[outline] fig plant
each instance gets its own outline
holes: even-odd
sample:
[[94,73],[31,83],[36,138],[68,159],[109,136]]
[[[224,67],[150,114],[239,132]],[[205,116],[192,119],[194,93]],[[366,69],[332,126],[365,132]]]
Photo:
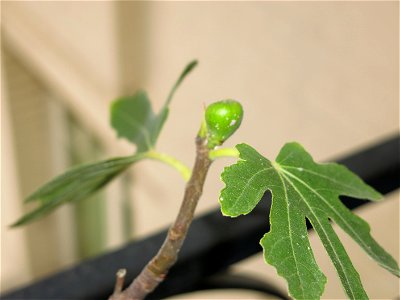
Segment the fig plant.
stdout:
[[130,285],[123,290],[123,283],[126,271],[122,269],[117,272],[117,279],[114,292],[109,298],[115,300],[142,299],[152,292],[165,277],[178,258],[178,254],[193,218],[196,206],[201,195],[205,179],[210,166],[215,159],[226,156],[237,159],[236,163],[224,169],[220,179],[226,184],[219,197],[222,214],[231,217],[247,214],[253,210],[265,192],[269,191],[273,194],[270,215],[270,229],[261,240],[265,261],[275,267],[279,275],[286,279],[290,296],[296,299],[320,299],[327,279],[316,262],[308,238],[306,219],[310,221],[321,240],[336,269],[345,291],[350,299],[368,299],[359,275],[330,223],[334,221],[379,264],[390,272],[399,277],[399,265],[371,236],[369,225],[345,207],[339,199],[341,195],[376,201],[382,198],[380,194],[345,167],[337,164],[317,164],[308,152],[298,143],[289,143],[283,146],[275,161],[268,160],[248,144],[239,144],[234,148],[219,148],[239,128],[243,115],[241,103],[230,99],[212,103],[207,107],[196,138],[196,157],[192,171],[173,156],[155,151],[157,139],[168,116],[170,103],[175,92],[183,80],[198,63],[194,61],[188,64],[173,87],[159,113],[154,113],[146,93],[141,90],[132,96],[122,97],[113,102],[111,109],[111,124],[119,136],[128,140],[136,145],[136,154],[115,158],[76,167],[46,184],[27,198],[26,202],[37,201],[38,207],[15,222],[13,226],[24,225],[49,213],[62,204],[81,200],[100,189],[135,162],[145,159],[159,160],[178,170],[186,182],[184,197],[176,219],[159,251]]

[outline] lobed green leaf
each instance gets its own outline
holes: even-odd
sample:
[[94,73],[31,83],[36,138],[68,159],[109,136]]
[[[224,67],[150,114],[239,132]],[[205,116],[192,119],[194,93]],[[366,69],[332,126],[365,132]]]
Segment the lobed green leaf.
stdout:
[[275,162],[270,161],[246,144],[236,145],[241,155],[237,163],[225,169],[221,176],[226,185],[220,196],[221,211],[225,215],[233,217],[249,213],[257,204],[267,189],[272,193],[273,199],[270,215],[271,230],[260,241],[264,251],[265,260],[276,268],[279,275],[285,278],[288,283],[290,295],[298,299],[320,299],[327,279],[316,263],[308,238],[305,219],[309,219],[327,251],[337,271],[347,295],[352,299],[366,299],[367,295],[362,285],[360,278],[344,248],[329,222],[333,220],[345,231],[377,262],[392,273],[399,277],[399,268],[395,260],[372,238],[368,224],[345,207],[339,199],[340,195],[372,200],[379,200],[381,195],[346,168],[337,164],[317,164],[301,145],[294,143],[288,143],[281,150]]

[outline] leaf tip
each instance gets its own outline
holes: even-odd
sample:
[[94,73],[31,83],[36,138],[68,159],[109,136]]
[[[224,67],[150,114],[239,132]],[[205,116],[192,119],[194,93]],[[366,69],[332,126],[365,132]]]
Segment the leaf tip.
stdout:
[[7,226],[10,229],[14,229],[23,225],[26,223],[25,217],[22,217],[18,219],[18,220]]
[[14,228],[18,227],[18,225],[16,221],[15,223],[13,223],[7,226],[9,229],[16,229]]
[[27,197],[23,200],[23,203],[27,203],[32,202],[39,199],[38,198],[35,194],[33,194]]
[[382,194],[373,188],[372,187],[373,193],[371,196],[371,200],[376,201],[380,201],[384,199],[384,198],[383,194]]
[[200,62],[196,59],[193,59],[193,60],[189,62],[186,68],[189,71],[193,70],[198,64]]

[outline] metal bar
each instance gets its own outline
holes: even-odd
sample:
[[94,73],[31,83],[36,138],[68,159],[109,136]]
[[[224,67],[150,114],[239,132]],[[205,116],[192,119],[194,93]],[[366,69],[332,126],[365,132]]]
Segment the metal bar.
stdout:
[[[167,278],[149,298],[158,299],[196,289],[201,279],[222,271],[237,262],[261,251],[258,241],[265,232],[269,230],[268,219],[271,200],[270,195],[266,194],[256,209],[250,214],[234,219],[223,217],[218,209],[207,214],[197,217],[192,225],[178,262],[173,268]],[[165,230],[140,241],[133,242],[118,250],[87,261],[30,285],[6,294],[2,295],[1,299],[105,299],[112,293],[116,271],[123,267],[129,271],[126,282],[130,282],[157,251],[166,234]],[[395,136],[345,158],[337,160],[359,175],[368,183],[384,194],[397,189],[400,185],[400,136]],[[350,199],[343,202],[352,209],[369,202],[354,199]]]
[[283,300],[291,300],[284,289],[282,292],[282,290],[271,284],[248,274],[234,274],[224,273],[222,274],[214,275],[201,281],[201,282],[196,288],[196,290],[213,290],[230,289],[234,289],[249,290],[258,292],[270,297],[272,296],[275,298]]

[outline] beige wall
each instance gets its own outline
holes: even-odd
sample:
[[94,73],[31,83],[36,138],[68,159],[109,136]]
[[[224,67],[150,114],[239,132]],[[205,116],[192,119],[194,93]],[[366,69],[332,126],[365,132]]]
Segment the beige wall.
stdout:
[[[201,117],[203,104],[229,97],[241,100],[245,110],[245,117],[239,132],[229,141],[229,145],[244,141],[250,143],[266,155],[273,157],[285,142],[295,140],[301,142],[318,160],[326,159],[347,153],[384,136],[398,131],[398,33],[395,3],[332,3],[224,2],[215,3],[207,2],[152,2],[147,9],[151,23],[148,29],[148,78],[146,86],[156,106],[160,106],[171,84],[184,64],[192,58],[198,58],[201,64],[182,87],[172,105],[170,118],[160,139],[159,148],[183,158],[189,165],[193,158],[193,138],[198,128]],[[154,220],[171,219],[181,196],[181,184],[176,176],[175,182],[165,181],[172,176],[163,166],[148,165],[143,166],[144,175],[137,178],[139,185],[147,185],[146,195],[137,196],[138,206],[150,206],[138,216],[146,228],[155,226]],[[208,182],[204,199],[200,205],[200,210],[215,207],[218,191],[222,187],[217,175],[227,161],[215,164]],[[153,184],[159,187],[156,191],[152,188]],[[153,182],[146,180],[152,175]],[[163,199],[178,199],[171,202]]]
[[[320,161],[348,153],[398,131],[399,122],[398,85],[398,2],[123,2],[36,2],[6,2],[3,9],[3,33],[7,46],[53,90],[63,96],[67,104],[89,129],[100,135],[112,154],[127,154],[131,151],[127,144],[114,139],[114,133],[108,128],[107,103],[122,92],[142,87],[147,90],[156,108],[160,108],[172,84],[184,65],[193,58],[200,59],[200,65],[179,90],[172,104],[170,118],[160,138],[159,149],[181,158],[189,165],[193,164],[193,140],[198,128],[204,104],[228,97],[240,100],[244,104],[245,118],[240,131],[227,143],[231,146],[239,142],[247,142],[269,157],[274,157],[285,141],[298,140]],[[154,162],[137,165],[134,181],[135,189],[133,197],[136,236],[143,236],[168,224],[174,217],[182,195],[183,184],[176,172]],[[217,196],[222,184],[219,180],[219,173],[230,160],[216,162],[206,183],[206,190],[199,207],[199,213],[217,207]],[[382,203],[382,218],[397,219],[392,210],[396,204]],[[371,269],[366,269],[361,276],[373,282],[379,279]],[[390,237],[398,242],[398,226],[390,231]],[[376,230],[379,240],[385,241],[385,231]],[[119,217],[112,208],[116,205],[110,201],[110,215]],[[392,255],[398,255],[398,246],[390,248]],[[394,278],[384,279],[393,286],[397,284]],[[398,197],[394,195],[391,203],[398,203]]]
[[[15,287],[23,282],[27,282],[32,278],[28,256],[26,237],[25,232],[21,231],[10,231],[7,226],[14,221],[12,220],[18,217],[22,210],[22,203],[19,201],[5,201],[8,197],[14,200],[21,198],[18,183],[18,177],[15,158],[14,142],[7,102],[3,101],[7,96],[7,91],[2,87],[1,95],[2,99],[1,112],[1,245],[0,249],[1,255],[1,286],[5,286],[9,288]],[[18,262],[19,266],[23,264],[24,268],[15,267],[15,263],[5,263],[11,261]],[[1,82],[3,87],[6,83],[3,74]]]

